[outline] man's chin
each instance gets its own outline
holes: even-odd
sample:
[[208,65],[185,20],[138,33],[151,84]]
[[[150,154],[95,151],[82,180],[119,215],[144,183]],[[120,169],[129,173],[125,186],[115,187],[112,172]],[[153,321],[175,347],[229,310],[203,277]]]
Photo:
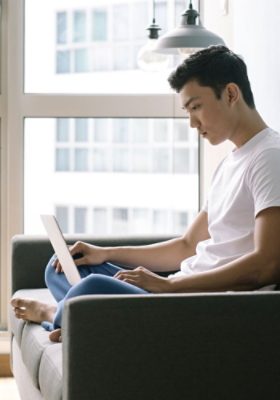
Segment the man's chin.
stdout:
[[205,139],[207,139],[210,144],[214,146],[216,146],[226,141],[224,140],[226,139],[216,138],[214,136],[214,138],[208,135],[205,135]]

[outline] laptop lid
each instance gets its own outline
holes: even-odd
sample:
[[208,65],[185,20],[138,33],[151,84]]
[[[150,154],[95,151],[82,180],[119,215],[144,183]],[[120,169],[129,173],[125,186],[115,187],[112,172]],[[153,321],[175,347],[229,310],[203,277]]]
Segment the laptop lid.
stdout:
[[58,223],[54,215],[41,215],[42,221],[48,235],[50,241],[67,279],[70,284],[73,285],[79,282],[81,279],[78,269],[71,255],[60,228]]

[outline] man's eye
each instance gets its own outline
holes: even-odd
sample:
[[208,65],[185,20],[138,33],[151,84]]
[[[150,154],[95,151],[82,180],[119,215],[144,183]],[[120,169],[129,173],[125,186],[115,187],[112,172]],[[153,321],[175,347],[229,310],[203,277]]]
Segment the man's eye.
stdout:
[[199,103],[198,105],[195,105],[190,108],[192,109],[190,110],[195,111],[200,108],[200,107]]

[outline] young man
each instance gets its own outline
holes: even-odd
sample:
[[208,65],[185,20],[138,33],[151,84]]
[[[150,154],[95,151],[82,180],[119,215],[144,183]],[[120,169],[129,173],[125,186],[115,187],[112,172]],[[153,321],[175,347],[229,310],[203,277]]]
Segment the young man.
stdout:
[[[101,248],[78,241],[71,249],[72,256],[81,252],[82,257],[75,259],[83,279],[78,285],[71,287],[66,280],[59,263],[53,259],[49,264],[46,271],[46,280],[49,288],[58,302],[57,308],[33,300],[15,299],[11,302],[17,317],[37,322],[49,321],[51,328],[60,328],[64,301],[70,297],[92,293],[97,294],[193,292],[239,290],[255,290],[280,282],[280,248],[279,244],[280,230],[280,135],[267,127],[255,107],[245,64],[241,58],[223,46],[213,46],[194,54],[184,61],[169,77],[170,84],[180,95],[183,107],[189,116],[191,126],[197,129],[198,133],[215,146],[229,139],[235,146],[233,151],[220,163],[214,175],[207,202],[182,237],[154,245],[134,247]],[[51,339],[58,340],[61,334],[59,329],[51,333]],[[166,278],[156,274],[163,271],[175,271]],[[117,266],[128,266],[133,269],[124,269]]]

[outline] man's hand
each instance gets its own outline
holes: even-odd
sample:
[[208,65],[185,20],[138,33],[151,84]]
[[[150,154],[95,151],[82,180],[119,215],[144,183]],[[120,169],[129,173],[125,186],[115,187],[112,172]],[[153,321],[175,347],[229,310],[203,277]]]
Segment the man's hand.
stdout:
[[[74,261],[77,266],[82,265],[96,265],[104,263],[106,261],[106,248],[95,246],[84,242],[78,241],[69,249],[72,256],[81,255],[80,257],[74,259]],[[57,258],[53,264],[54,267],[57,273],[62,272],[62,267]]]
[[119,271],[115,276],[115,278],[134,285],[139,287],[152,293],[161,293],[168,292],[169,282],[168,278],[161,277],[145,268],[140,266],[133,270],[125,271]]

